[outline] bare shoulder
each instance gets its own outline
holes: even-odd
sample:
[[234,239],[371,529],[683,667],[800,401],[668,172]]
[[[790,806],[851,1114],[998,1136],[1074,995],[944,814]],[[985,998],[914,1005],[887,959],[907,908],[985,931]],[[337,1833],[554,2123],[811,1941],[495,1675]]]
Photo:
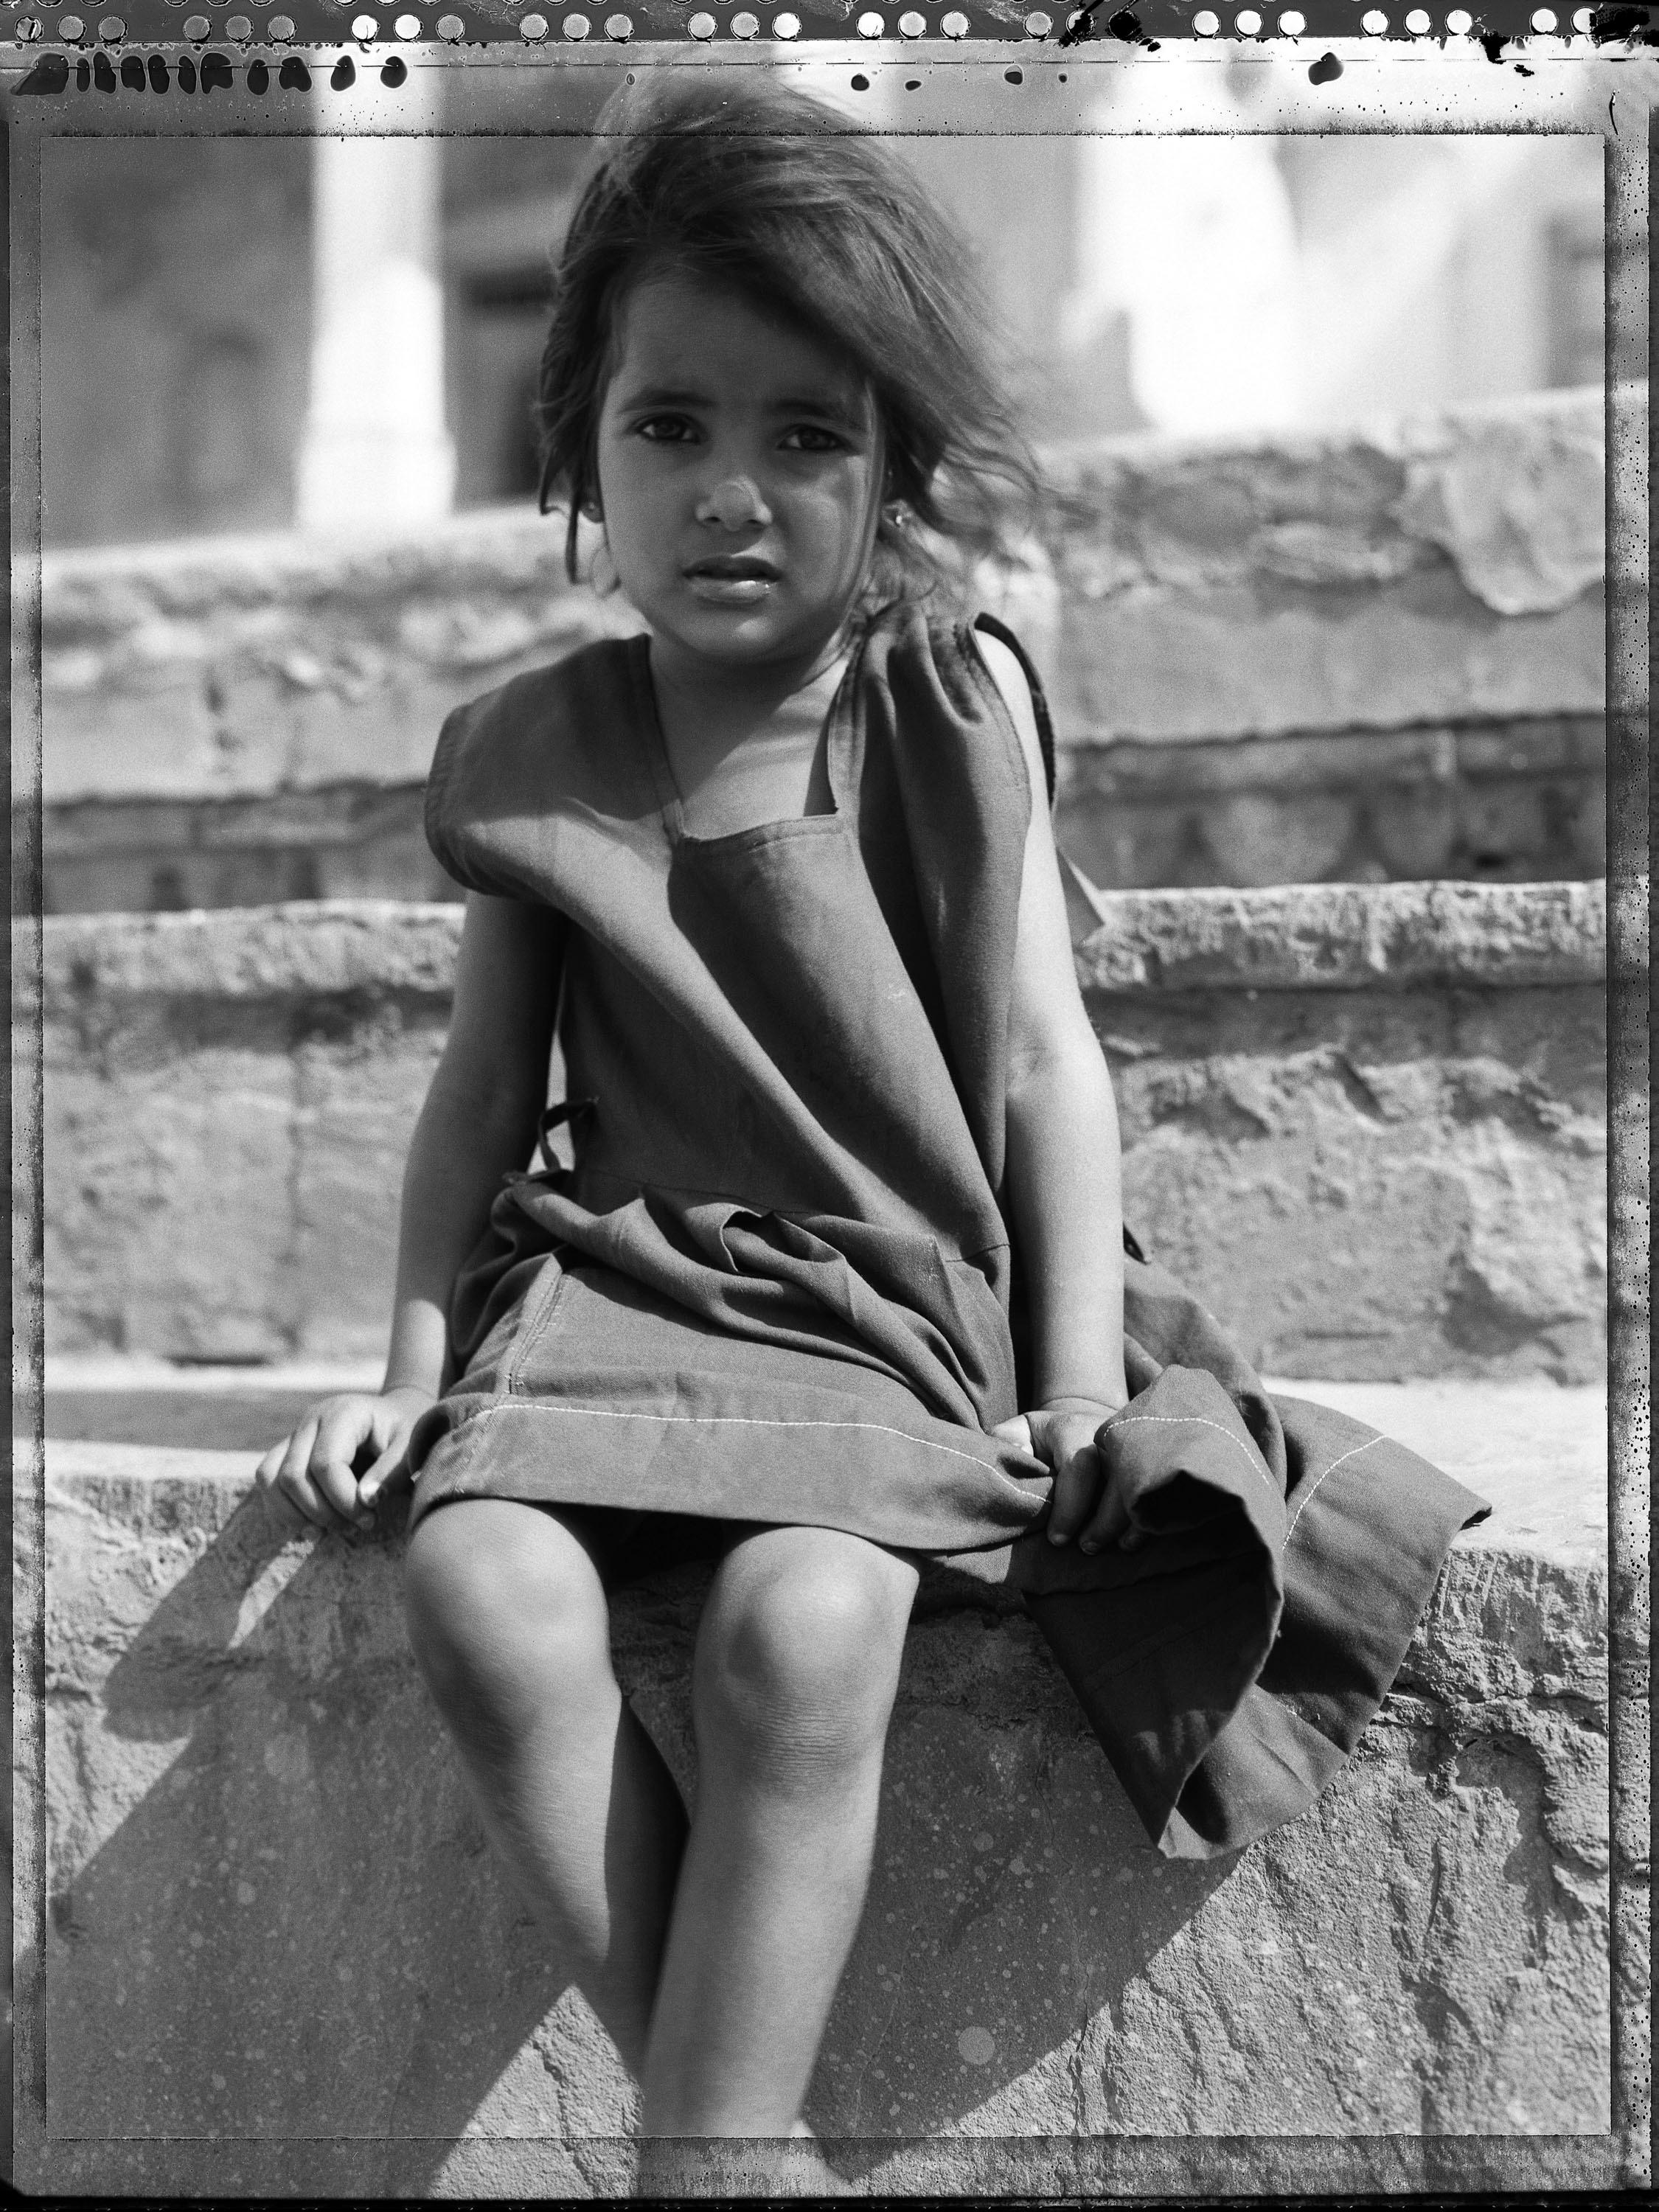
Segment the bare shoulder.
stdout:
[[975,642],[1010,714],[1024,751],[1034,792],[1042,793],[1046,789],[1046,779],[1035,711],[1029,681],[1016,653],[1001,640],[981,630],[975,633]]

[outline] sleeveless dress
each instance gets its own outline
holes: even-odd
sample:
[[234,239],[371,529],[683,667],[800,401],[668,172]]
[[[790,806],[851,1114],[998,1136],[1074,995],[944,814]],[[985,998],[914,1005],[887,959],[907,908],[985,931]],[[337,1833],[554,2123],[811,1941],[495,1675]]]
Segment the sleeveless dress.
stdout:
[[1024,1299],[1001,1202],[1012,962],[1031,791],[1023,748],[971,630],[900,608],[864,630],[830,706],[823,740],[832,811],[707,838],[689,835],[667,764],[643,637],[596,643],[451,715],[427,787],[427,835],[445,870],[467,889],[549,905],[568,919],[559,1019],[575,1164],[508,1177],[453,1301],[450,1384],[414,1432],[411,1522],[448,1499],[486,1496],[725,1525],[806,1524],[836,1528],[1020,1589],[1155,1842],[1168,1856],[1205,1856],[1237,1848],[1306,1808],[1346,1755],[1391,1682],[1455,1531],[1488,1509],[1417,1455],[1333,1411],[1267,1395],[1210,1316],[1126,1238],[1128,1405],[1099,1436],[1146,1543],[1089,1557],[1041,1536],[1049,1470],[992,1431],[1020,1409]]

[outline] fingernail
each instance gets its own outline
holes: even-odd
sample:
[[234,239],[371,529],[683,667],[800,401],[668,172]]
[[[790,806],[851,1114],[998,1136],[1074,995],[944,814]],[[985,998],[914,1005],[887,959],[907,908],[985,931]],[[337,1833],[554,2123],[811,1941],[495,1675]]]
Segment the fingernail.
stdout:
[[1063,1533],[1051,1529],[1048,1533],[1048,1540],[1051,1544],[1056,1546],[1062,1546],[1067,1541],[1067,1538]]
[[1097,1540],[1087,1536],[1079,1540],[1079,1548],[1084,1553],[1092,1555],[1100,1548]]

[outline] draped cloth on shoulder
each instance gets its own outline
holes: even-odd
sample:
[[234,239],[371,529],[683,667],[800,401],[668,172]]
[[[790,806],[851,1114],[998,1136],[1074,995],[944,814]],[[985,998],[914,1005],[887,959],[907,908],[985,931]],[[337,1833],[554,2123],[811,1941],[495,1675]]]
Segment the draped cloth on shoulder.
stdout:
[[574,1165],[510,1177],[455,1291],[449,1389],[416,1427],[414,1519],[453,1498],[494,1496],[731,1521],[832,1526],[1019,1588],[1159,1849],[1182,1856],[1231,1850],[1304,1809],[1346,1755],[1391,1681],[1454,1534],[1485,1507],[1416,1455],[1327,1409],[1268,1397],[1213,1320],[1156,1266],[1126,1261],[1131,1402],[1100,1435],[1146,1544],[1091,1559],[1042,1536],[1048,1470],[994,1431],[1019,1408],[1020,1291],[1003,1208],[1006,1038],[1022,858],[1033,797],[1019,740],[970,630],[902,610],[865,633],[830,709],[823,738],[832,811],[706,840],[688,834],[657,722],[645,640],[600,643],[461,710],[445,726],[428,792],[428,834],[444,866],[470,889],[554,907],[569,919],[559,1024],[574,1130]]

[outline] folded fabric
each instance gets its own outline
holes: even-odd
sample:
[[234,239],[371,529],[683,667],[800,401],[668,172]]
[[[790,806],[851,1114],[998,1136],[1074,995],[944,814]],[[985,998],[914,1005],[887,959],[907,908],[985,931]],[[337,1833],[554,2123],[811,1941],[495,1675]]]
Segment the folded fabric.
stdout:
[[1131,1353],[1132,1382],[1155,1364],[1146,1338],[1210,1364],[1164,1365],[1099,1431],[1096,1443],[1144,1541],[1131,1552],[1111,1547],[1091,1558],[1034,1532],[1010,1547],[1007,1572],[1070,1681],[1152,1838],[1167,1856],[1205,1858],[1240,1848],[1308,1808],[1352,1749],[1393,1682],[1455,1534],[1491,1511],[1486,1503],[1405,1447],[1326,1406],[1267,1394],[1201,1307],[1159,1269],[1130,1260],[1127,1310],[1138,1334]]

